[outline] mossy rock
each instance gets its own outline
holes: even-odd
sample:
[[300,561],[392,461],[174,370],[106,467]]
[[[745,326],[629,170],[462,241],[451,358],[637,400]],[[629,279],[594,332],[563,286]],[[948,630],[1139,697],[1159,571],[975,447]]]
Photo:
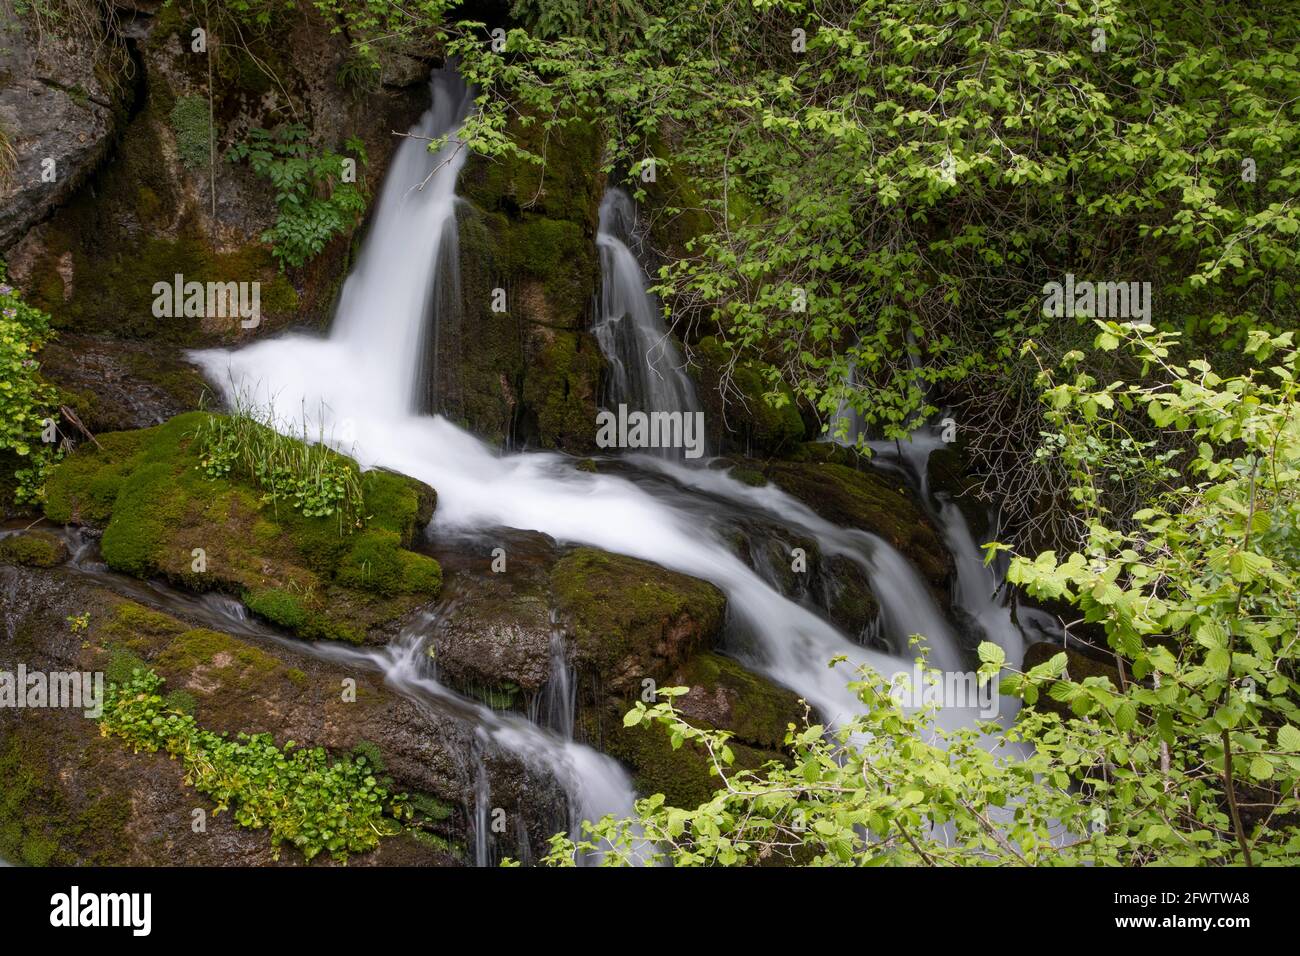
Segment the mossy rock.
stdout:
[[710,446],[721,451],[734,450],[747,455],[760,457],[785,454],[795,449],[804,438],[805,427],[795,403],[793,392],[785,385],[779,390],[784,399],[780,405],[773,405],[764,395],[770,389],[764,371],[771,367],[753,359],[738,362],[728,370],[731,352],[714,337],[706,337],[695,344],[690,354],[698,366],[699,393],[704,404]]
[[550,583],[557,610],[572,634],[575,666],[607,692],[617,696],[639,692],[643,679],[654,679],[661,687],[675,669],[695,652],[712,644],[722,627],[726,608],[726,597],[712,584],[636,559],[582,547],[564,556],[551,570]]
[[32,567],[49,568],[63,563],[67,558],[67,548],[63,541],[54,535],[43,531],[26,531],[0,539],[0,563],[24,565]]
[[[242,596],[254,612],[302,637],[360,641],[385,639],[380,631],[438,594],[442,575],[436,560],[405,549],[432,515],[435,499],[432,489],[404,476],[375,470],[362,476],[366,527],[359,530],[341,528],[338,518],[306,518],[286,503],[271,504],[251,485],[233,480],[208,478],[200,467],[193,436],[207,413],[184,413],[156,428],[100,436],[100,447],[86,444],[57,467],[47,482],[46,514],[52,521],[103,527],[101,550],[109,567],[138,577],[161,576],[195,590],[215,589]],[[195,549],[202,549],[202,567],[196,563]]]
[[115,858],[114,841],[119,839],[130,816],[129,796],[113,792],[106,782],[92,801],[83,802],[70,799],[50,763],[51,745],[56,742],[45,735],[42,720],[10,720],[0,735],[0,778],[6,782],[0,790],[0,855],[8,861],[33,866],[107,864]]
[[933,585],[943,585],[951,573],[950,558],[937,531],[906,488],[897,480],[877,473],[832,462],[812,462],[772,461],[763,466],[764,474],[785,492],[800,500],[829,522],[874,533],[905,555]]
[[713,652],[704,652],[694,656],[673,678],[674,685],[691,687],[690,692],[674,701],[676,707],[692,724],[731,731],[736,741],[767,750],[782,749],[789,726],[802,727],[806,710],[796,694],[745,668],[734,659]]
[[542,166],[514,156],[492,157],[471,156],[460,176],[458,193],[485,211],[501,210],[514,215],[526,214],[584,224],[594,230],[601,186],[593,172],[598,168],[602,144],[600,129],[595,123],[582,117],[568,117],[550,128],[535,114],[522,113],[513,116],[504,133],[516,144],[545,160]]
[[[598,135],[588,123],[577,123],[546,133],[539,124],[517,118],[507,132],[526,148],[543,151],[549,158],[544,168],[513,158],[471,157],[460,176],[459,234],[460,324],[443,323],[430,367],[437,369],[427,405],[499,445],[531,445],[584,453],[594,448],[596,397],[606,361],[587,332],[598,279],[594,240],[600,191]],[[498,289],[506,292],[505,312],[495,309]]]
[[559,332],[547,329],[539,336],[544,342],[530,366],[524,385],[524,399],[530,412],[530,422],[541,446],[578,454],[595,451],[596,418],[598,411],[596,387],[605,363],[595,339],[586,332]]

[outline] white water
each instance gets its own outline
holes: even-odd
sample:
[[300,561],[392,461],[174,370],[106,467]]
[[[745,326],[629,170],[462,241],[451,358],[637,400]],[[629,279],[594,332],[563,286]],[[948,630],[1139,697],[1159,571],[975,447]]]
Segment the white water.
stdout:
[[598,319],[592,330],[610,366],[609,404],[626,403],[631,410],[696,412],[701,408],[692,382],[686,373],[684,359],[665,326],[657,300],[647,292],[648,278],[630,246],[636,230],[636,212],[632,199],[617,187],[607,190],[599,209],[599,227],[596,239],[601,268],[601,288]]
[[[501,455],[441,417],[417,414],[418,381],[439,252],[454,218],[454,177],[465,157],[454,142],[432,157],[419,139],[408,139],[398,149],[356,271],[348,278],[330,337],[289,335],[236,350],[208,350],[191,356],[231,399],[249,399],[270,409],[287,429],[325,435],[355,434],[356,443],[345,448],[365,466],[384,466],[429,482],[440,494],[435,525],[447,529],[512,528],[541,531],[562,542],[581,543],[632,556],[711,581],[726,593],[731,609],[753,635],[760,669],[805,697],[832,721],[857,711],[861,705],[845,687],[846,671],[828,669],[827,661],[841,655],[887,674],[909,670],[912,654],[887,655],[854,644],[812,612],[780,595],[730,551],[723,529],[702,527],[694,511],[618,477],[577,471],[564,456],[544,453]],[[945,668],[960,668],[960,655],[949,628],[913,570],[901,556],[870,535],[834,528],[794,501],[706,472],[672,466],[683,485],[716,478],[726,483],[713,489],[816,530],[826,543],[868,566],[894,636],[922,633],[928,640],[933,664]],[[523,719],[482,709],[482,727],[498,745],[549,768],[568,790],[574,810],[587,819],[630,814],[634,795],[626,774],[610,759]],[[466,93],[452,74],[440,73],[434,79],[434,105],[412,132],[428,138],[452,129],[466,110]],[[450,693],[415,666],[415,642],[389,647],[383,666],[391,682],[434,696]],[[967,720],[956,713],[945,715],[945,723]]]

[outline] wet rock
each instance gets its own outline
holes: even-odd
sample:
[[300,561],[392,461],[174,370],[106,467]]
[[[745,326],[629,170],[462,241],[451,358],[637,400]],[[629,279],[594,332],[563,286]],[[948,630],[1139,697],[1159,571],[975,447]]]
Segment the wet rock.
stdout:
[[[432,837],[386,839],[373,854],[353,858],[353,863],[449,864],[462,860],[474,797],[475,770],[468,757],[477,747],[472,713],[394,693],[378,673],[338,660],[322,659],[281,640],[233,636],[142,604],[67,568],[43,571],[0,567],[0,669],[14,670],[20,661],[30,669],[106,671],[110,680],[134,667],[151,667],[165,678],[169,702],[187,708],[204,727],[221,732],[271,733],[281,746],[289,739],[341,755],[358,752],[377,765],[391,790],[412,794],[412,802],[431,813]],[[122,742],[100,737],[97,722],[69,709],[14,710],[0,710],[0,766],[7,783],[0,801],[0,856],[29,863],[264,865],[273,862],[268,834],[235,826],[229,814],[214,814],[211,801],[186,786],[178,764],[159,754],[134,754]],[[508,853],[530,852],[558,828],[564,802],[552,779],[510,755],[489,748],[484,758],[494,804],[521,821],[518,831],[501,837]],[[207,810],[207,832],[195,834],[191,827],[195,807]],[[340,692],[344,678],[355,681],[355,701],[349,703]],[[279,863],[301,863],[303,858],[286,848]],[[88,625],[75,631],[66,621],[83,615]],[[182,600],[177,611],[201,609]]]
[[787,388],[782,389],[787,403],[775,408],[763,395],[771,388],[765,375],[768,366],[757,360],[734,361],[728,349],[714,337],[705,337],[690,349],[691,360],[697,365],[698,391],[704,408],[709,447],[720,452],[731,452],[756,457],[785,454],[795,449],[804,438],[805,426],[795,404],[793,393]]
[[639,560],[581,547],[564,556],[551,571],[550,580],[559,617],[572,637],[573,659],[580,678],[608,696],[633,698],[641,693],[646,678],[660,684],[693,654],[714,644],[725,618],[726,599],[714,585]]
[[860,529],[878,535],[908,558],[932,585],[943,586],[952,572],[951,561],[941,537],[925,513],[914,501],[909,490],[898,478],[830,461],[773,461],[763,467],[764,474],[783,490],[802,501],[823,518],[834,524]]
[[132,91],[125,75],[126,51],[120,43],[99,34],[99,13],[91,6],[86,25],[55,31],[38,29],[35,14],[5,23],[0,32],[0,252],[6,251],[33,226],[47,217],[85,182],[108,151],[114,134],[123,122]]
[[42,375],[60,389],[60,395],[91,433],[142,428],[163,423],[179,413],[198,408],[208,388],[198,370],[181,359],[175,351],[157,343],[118,341],[103,336],[63,335],[43,349],[40,356]]

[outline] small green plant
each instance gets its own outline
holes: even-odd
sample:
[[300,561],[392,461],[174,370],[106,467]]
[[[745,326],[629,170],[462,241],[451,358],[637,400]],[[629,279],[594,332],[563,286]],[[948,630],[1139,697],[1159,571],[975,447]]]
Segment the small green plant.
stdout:
[[292,437],[283,434],[272,414],[257,408],[240,398],[229,415],[211,415],[202,422],[195,435],[200,458],[198,466],[211,480],[232,477],[250,481],[275,508],[284,502],[306,517],[338,517],[342,528],[358,527],[363,523],[364,501],[360,475],[355,466],[325,445],[323,431],[311,442],[304,423],[301,435]]
[[0,454],[11,464],[17,458],[15,498],[19,503],[35,503],[41,501],[46,473],[59,455],[54,443],[43,439],[53,436],[53,416],[57,401],[56,390],[41,378],[35,354],[53,336],[48,315],[24,302],[15,289],[7,283],[4,264],[0,262]]
[[334,759],[322,748],[302,748],[289,741],[277,748],[270,734],[238,734],[233,738],[204,729],[186,709],[187,701],[162,696],[163,679],[151,670],[136,669],[126,682],[109,684],[100,733],[122,739],[136,752],[165,752],[182,764],[187,784],[216,801],[216,812],[230,811],[239,826],[270,831],[276,859],[284,843],[297,847],[309,861],[324,851],[344,863],[350,855],[375,849],[383,837],[397,834],[410,813],[403,794],[394,795],[379,783],[367,758],[362,755]]
[[337,81],[341,87],[356,96],[378,91],[381,85],[381,67],[378,60],[357,54],[347,58],[339,69],[337,75]]
[[262,235],[261,240],[272,245],[274,255],[282,266],[299,267],[318,254],[330,239],[354,225],[365,208],[365,197],[358,183],[349,179],[344,173],[368,162],[361,140],[352,137],[344,146],[354,156],[347,156],[331,151],[312,156],[307,141],[307,128],[301,124],[288,124],[273,132],[262,129],[251,130],[246,141],[232,148],[230,155],[233,160],[247,160],[254,172],[270,180],[274,188],[279,215],[274,226]]
[[71,631],[75,634],[80,633],[88,629],[90,620],[90,616],[88,612],[84,612],[80,614],[67,616],[66,620],[69,625]]

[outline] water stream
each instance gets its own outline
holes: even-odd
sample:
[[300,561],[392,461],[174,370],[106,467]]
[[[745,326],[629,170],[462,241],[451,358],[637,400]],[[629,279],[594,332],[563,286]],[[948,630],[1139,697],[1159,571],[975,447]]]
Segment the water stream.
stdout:
[[647,293],[648,278],[630,244],[636,241],[637,220],[634,203],[624,191],[613,186],[604,194],[599,211],[599,226],[596,241],[602,271],[597,320],[592,330],[610,366],[607,404],[612,407],[622,403],[635,411],[696,412],[701,408],[679,348],[667,330],[657,301]]

